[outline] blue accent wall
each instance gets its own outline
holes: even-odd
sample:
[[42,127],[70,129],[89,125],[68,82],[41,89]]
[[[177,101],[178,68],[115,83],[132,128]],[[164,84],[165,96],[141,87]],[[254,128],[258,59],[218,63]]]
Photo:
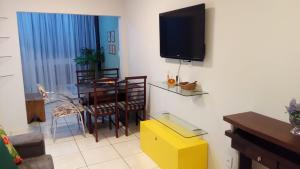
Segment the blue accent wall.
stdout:
[[[119,22],[119,17],[113,16],[100,16],[99,18],[100,40],[101,46],[104,47],[105,53],[105,58],[104,67],[107,68],[120,68],[120,64],[119,47],[119,25],[118,20]],[[115,33],[115,42],[108,42],[108,32],[111,32],[109,31],[114,31]],[[111,44],[115,45],[116,49],[116,54],[114,55],[109,53],[109,44]]]

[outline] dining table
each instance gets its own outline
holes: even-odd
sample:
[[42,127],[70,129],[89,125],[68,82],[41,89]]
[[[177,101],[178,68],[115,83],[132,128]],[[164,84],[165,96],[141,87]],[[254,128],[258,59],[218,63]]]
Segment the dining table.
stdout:
[[[78,94],[79,92],[81,97],[86,102],[85,104],[86,106],[94,104],[94,88],[95,84],[92,82],[88,83],[84,83],[76,84],[76,86],[78,89]],[[125,83],[126,85],[125,80],[121,80],[117,81],[118,98],[118,102],[123,101],[125,101],[126,96]],[[87,127],[90,134],[94,133],[93,132],[93,126],[91,120],[91,115],[86,111],[83,119],[86,119],[85,124]],[[99,85],[97,89],[97,91],[101,91],[101,86],[105,85],[109,85],[109,83],[99,83],[95,85]],[[121,116],[120,119],[123,119],[125,118]],[[101,97],[100,95],[99,97]],[[121,121],[123,120],[119,120]]]

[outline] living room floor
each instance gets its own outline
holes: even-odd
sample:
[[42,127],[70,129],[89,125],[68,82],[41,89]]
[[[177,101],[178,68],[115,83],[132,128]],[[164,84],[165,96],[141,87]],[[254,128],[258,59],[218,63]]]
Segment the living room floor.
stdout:
[[[42,123],[35,122],[30,124],[30,130],[36,132],[41,132],[44,134],[46,147],[46,153],[52,155],[54,161],[55,169],[159,169],[156,163],[151,160],[146,154],[144,154],[140,148],[139,139],[139,127],[133,122],[129,125],[130,131],[128,138],[125,136],[123,127],[119,131],[119,138],[115,138],[115,129],[109,130],[107,122],[100,126],[99,133],[99,142],[96,143],[94,136],[86,132],[86,137],[82,136],[82,132],[78,127],[76,117],[67,117],[59,120],[56,135],[57,140],[53,143],[52,135],[50,131],[51,123],[51,111],[54,105],[46,105],[46,122],[40,122]],[[20,133],[12,133],[16,135]]]

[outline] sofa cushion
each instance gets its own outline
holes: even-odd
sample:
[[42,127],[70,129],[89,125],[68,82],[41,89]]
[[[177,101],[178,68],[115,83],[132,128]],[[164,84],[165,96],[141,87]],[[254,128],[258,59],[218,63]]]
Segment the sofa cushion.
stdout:
[[2,140],[6,147],[13,160],[16,163],[14,164],[18,164],[22,163],[22,159],[23,160],[18,153],[11,143],[8,137],[5,132],[1,127],[0,129],[0,139]]
[[0,168],[3,169],[18,169],[18,167],[14,164],[13,160],[8,151],[5,145],[1,139],[0,141]]
[[51,156],[49,155],[44,155],[40,156],[32,158],[28,158],[23,161],[18,167],[20,168],[18,169],[54,169],[53,160]]

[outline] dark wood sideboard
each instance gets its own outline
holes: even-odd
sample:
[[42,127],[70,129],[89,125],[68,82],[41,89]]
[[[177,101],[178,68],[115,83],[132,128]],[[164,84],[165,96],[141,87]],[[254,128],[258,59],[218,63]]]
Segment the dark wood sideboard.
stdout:
[[271,169],[300,169],[300,136],[291,135],[290,131],[293,127],[289,124],[257,113],[251,112],[246,112],[237,114],[225,116],[222,118],[228,123],[232,124],[232,129],[225,132],[225,135],[231,138],[231,146],[239,152],[239,169],[252,169],[252,159]]

